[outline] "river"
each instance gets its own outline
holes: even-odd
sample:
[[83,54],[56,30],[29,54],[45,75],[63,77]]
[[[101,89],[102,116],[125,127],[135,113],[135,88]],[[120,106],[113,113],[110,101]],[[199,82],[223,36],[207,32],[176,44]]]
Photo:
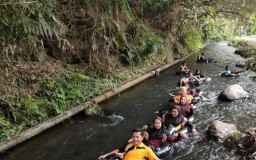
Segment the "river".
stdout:
[[[142,126],[153,119],[155,111],[165,107],[170,97],[168,92],[175,92],[177,82],[180,77],[174,74],[181,63],[175,65],[163,72],[157,77],[151,78],[123,92],[118,95],[107,100],[100,104],[103,113],[102,116],[85,116],[82,113],[63,123],[9,150],[0,156],[0,160],[96,160],[99,155],[120,147],[130,138],[132,129]],[[210,76],[212,80],[200,86],[203,91],[203,95],[209,100],[198,104],[194,115],[196,128],[200,133],[196,136],[192,137],[188,140],[183,140],[175,144],[175,151],[165,160],[174,159],[190,160],[189,159],[215,160],[224,159],[231,160],[244,159],[232,150],[227,149],[215,140],[209,139],[205,134],[208,126],[215,120],[219,120],[230,123],[234,123],[241,132],[252,126],[256,126],[256,114],[255,110],[256,99],[252,98],[238,100],[231,102],[221,102],[217,100],[219,93],[226,87],[231,84],[240,84],[243,88],[249,92],[251,97],[255,97],[256,93],[256,83],[249,78],[249,72],[242,73],[241,77],[223,77],[219,76],[219,71],[224,71],[225,65],[230,64],[234,70],[236,65],[234,64],[244,62],[243,58],[233,53],[235,49],[223,42],[209,44],[199,51],[205,53],[205,57],[211,57],[217,59],[218,63],[200,64],[195,62],[197,54],[191,56],[186,60],[188,67],[194,71],[199,67],[205,75]]]

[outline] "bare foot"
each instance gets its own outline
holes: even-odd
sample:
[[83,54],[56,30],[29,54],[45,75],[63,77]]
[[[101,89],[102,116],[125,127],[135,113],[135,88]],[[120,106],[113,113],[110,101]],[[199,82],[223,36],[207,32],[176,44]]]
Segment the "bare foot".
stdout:
[[196,129],[194,127],[192,130],[192,134],[195,135],[199,134],[198,133]]
[[188,135],[184,134],[185,133],[180,133],[180,134],[182,138],[189,139]]

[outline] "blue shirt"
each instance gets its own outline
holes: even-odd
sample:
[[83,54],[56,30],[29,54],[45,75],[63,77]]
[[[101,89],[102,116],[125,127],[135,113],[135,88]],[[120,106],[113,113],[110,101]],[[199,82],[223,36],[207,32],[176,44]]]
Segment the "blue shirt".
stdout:
[[225,73],[225,75],[231,75],[231,71],[230,70],[226,70]]

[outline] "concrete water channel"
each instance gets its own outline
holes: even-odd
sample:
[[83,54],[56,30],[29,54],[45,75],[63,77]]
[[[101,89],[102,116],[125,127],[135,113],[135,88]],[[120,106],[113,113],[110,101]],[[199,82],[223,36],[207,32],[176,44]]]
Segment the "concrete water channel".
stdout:
[[[0,156],[0,160],[83,160],[95,160],[102,154],[122,146],[130,137],[132,129],[142,126],[153,119],[155,111],[164,108],[167,104],[170,97],[168,93],[177,91],[177,82],[181,76],[174,75],[180,64],[179,63],[162,72],[160,76],[151,78],[101,103],[102,112],[102,116],[85,116],[82,113],[63,123],[9,150]],[[234,48],[229,46],[223,42],[209,44],[200,51],[205,53],[207,57],[211,57],[217,59],[217,63],[202,64],[196,63],[197,54],[193,55],[186,59],[188,67],[194,71],[198,68],[202,70],[204,74],[212,78],[212,80],[201,85],[200,87],[203,91],[203,95],[209,100],[199,103],[195,112],[195,119],[194,123],[199,133],[197,136],[191,136],[189,140],[183,140],[176,143],[174,153],[164,159],[180,159],[184,160],[193,159],[211,160],[228,159],[243,159],[239,155],[225,148],[218,142],[208,138],[205,134],[207,128],[211,122],[218,119],[227,122],[236,124],[239,130],[244,131],[251,126],[256,126],[255,112],[256,102],[256,83],[249,78],[249,71],[245,72],[239,77],[220,77],[218,72],[224,70],[225,65],[230,64],[235,70],[235,64],[243,62],[243,58],[234,54]],[[235,84],[239,84],[250,93],[251,98],[244,100],[239,100],[232,102],[219,102],[217,98],[219,94],[224,88],[230,84]]]

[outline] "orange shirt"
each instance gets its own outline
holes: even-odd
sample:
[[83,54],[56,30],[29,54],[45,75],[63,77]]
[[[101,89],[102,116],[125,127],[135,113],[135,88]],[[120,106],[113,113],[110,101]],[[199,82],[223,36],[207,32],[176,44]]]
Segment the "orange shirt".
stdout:
[[[178,105],[180,103],[181,95],[177,95],[175,97],[174,95],[174,100],[175,104],[177,100],[178,103],[179,101]],[[193,97],[192,95],[187,95],[187,103],[190,104],[191,104]]]

